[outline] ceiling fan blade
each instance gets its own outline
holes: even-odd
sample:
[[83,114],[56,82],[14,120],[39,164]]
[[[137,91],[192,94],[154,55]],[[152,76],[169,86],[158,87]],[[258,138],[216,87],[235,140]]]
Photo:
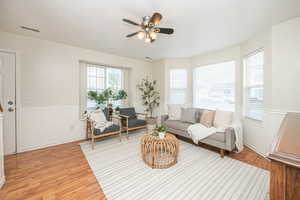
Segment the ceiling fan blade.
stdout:
[[136,26],[140,26],[141,25],[137,23],[130,20],[124,18],[123,20],[122,18],[123,21]]
[[159,32],[158,30],[158,33],[167,34],[173,34],[174,33],[174,29],[170,28],[158,28]]
[[137,31],[139,32],[136,32],[129,34],[126,36],[128,38],[136,35],[141,31]]
[[153,25],[157,25],[160,21],[162,19],[162,15],[161,14],[156,12],[156,13],[153,14],[149,22],[149,23]]

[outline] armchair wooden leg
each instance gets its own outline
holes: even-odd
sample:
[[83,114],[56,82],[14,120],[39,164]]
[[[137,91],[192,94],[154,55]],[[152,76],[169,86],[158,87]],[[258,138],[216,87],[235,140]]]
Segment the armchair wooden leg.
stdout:
[[121,129],[119,135],[120,143],[122,139],[121,133]]
[[126,134],[127,138],[128,139],[129,139],[128,130],[128,119],[127,117],[126,124],[126,132],[127,136]]
[[225,153],[224,149],[220,149],[220,154],[221,158],[224,158]]

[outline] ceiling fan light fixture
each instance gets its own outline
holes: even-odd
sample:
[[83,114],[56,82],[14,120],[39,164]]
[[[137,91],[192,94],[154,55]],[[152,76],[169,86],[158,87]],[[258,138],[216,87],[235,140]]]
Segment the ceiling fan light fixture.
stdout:
[[146,36],[144,41],[146,42],[144,43],[150,43],[151,41],[150,35],[147,33],[146,32]]
[[146,34],[142,31],[140,32],[139,32],[137,36],[138,36],[139,39],[143,39],[145,35]]
[[151,39],[156,39],[157,37],[157,33],[152,31],[151,33],[150,31],[150,35]]
[[173,34],[174,30],[175,29],[169,28],[162,28],[157,26],[161,20],[162,19],[162,15],[160,13],[156,12],[150,17],[151,16],[145,16],[140,24],[124,18],[123,21],[132,25],[139,26],[140,30],[130,34],[126,35],[127,38],[134,37],[132,36],[137,36],[139,39],[144,40],[145,43],[153,43],[157,38],[159,33],[160,34],[166,34],[170,35]]

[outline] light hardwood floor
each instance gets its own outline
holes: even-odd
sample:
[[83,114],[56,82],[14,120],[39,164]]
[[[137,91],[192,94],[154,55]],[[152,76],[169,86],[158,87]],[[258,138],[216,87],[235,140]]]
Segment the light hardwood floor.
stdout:
[[[87,200],[94,199],[105,199],[105,195],[103,193],[101,188],[93,174],[80,148],[79,143],[81,142],[74,142],[56,146],[5,157],[5,164],[6,182],[4,186],[0,191],[0,200],[7,200],[43,199],[45,200],[60,199],[68,200],[81,199]],[[270,166],[269,161],[246,147],[245,150],[238,154],[230,153],[225,155],[261,168],[269,170]],[[202,147],[210,149],[217,152],[218,150],[201,144]]]

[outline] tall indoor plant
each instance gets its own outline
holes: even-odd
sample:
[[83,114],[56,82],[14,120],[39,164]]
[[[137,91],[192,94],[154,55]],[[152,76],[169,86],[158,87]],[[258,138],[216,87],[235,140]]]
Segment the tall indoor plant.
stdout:
[[157,108],[160,104],[160,95],[156,88],[156,85],[157,81],[155,80],[152,81],[147,78],[149,77],[142,79],[141,83],[137,85],[138,88],[141,93],[142,101],[144,108],[145,106],[145,111],[150,114],[150,118],[154,119],[153,115],[153,112],[155,108]]

